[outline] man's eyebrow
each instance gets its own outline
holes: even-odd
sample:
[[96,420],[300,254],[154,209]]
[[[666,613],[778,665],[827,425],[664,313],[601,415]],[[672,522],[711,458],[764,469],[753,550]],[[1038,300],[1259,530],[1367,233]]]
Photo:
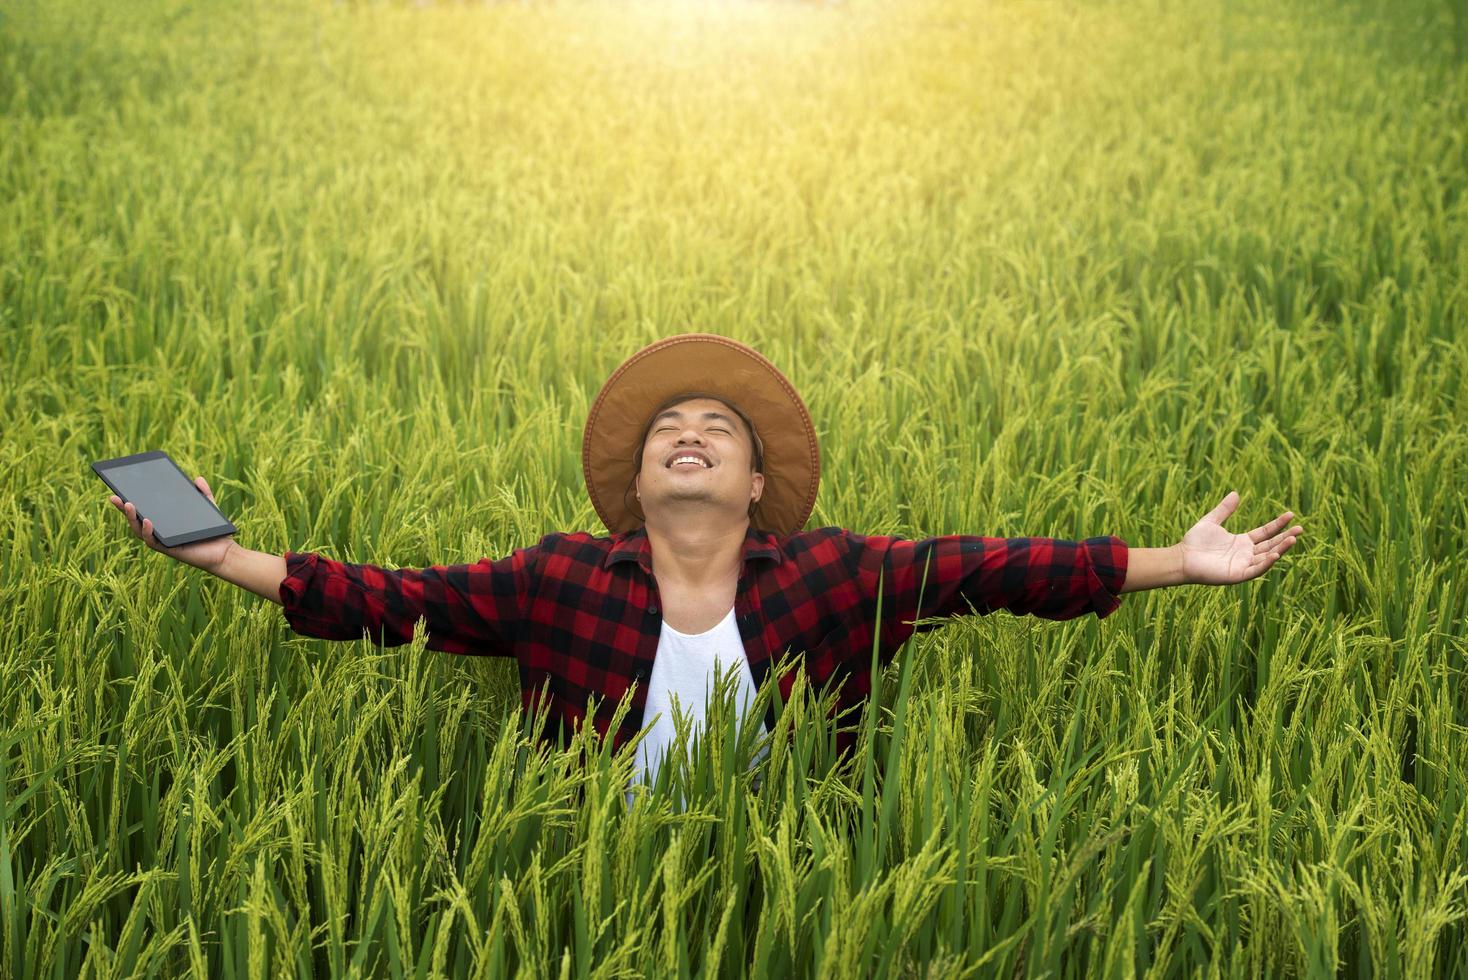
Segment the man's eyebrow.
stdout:
[[[734,421],[724,414],[714,411],[705,411],[702,418],[709,419],[715,419],[722,420],[731,425],[735,425]],[[679,419],[683,418],[683,413],[677,410],[667,410],[658,415],[654,420],[653,425],[666,418],[675,418]]]

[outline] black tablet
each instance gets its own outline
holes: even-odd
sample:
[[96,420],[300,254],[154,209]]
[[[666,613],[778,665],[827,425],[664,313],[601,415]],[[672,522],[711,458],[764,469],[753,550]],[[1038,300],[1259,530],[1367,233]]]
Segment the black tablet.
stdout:
[[140,520],[145,517],[152,522],[154,535],[160,544],[170,547],[235,533],[237,529],[184,473],[164,451],[150,451],[129,456],[92,463],[93,470],[125,502],[132,502]]

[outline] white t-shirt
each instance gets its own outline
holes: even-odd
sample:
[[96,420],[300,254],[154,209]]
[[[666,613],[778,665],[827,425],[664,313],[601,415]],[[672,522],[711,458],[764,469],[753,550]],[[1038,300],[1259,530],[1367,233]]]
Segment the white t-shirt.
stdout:
[[[703,731],[707,702],[715,680],[715,663],[726,677],[732,668],[739,672],[737,704],[742,715],[754,700],[756,689],[732,607],[724,618],[708,631],[695,635],[680,633],[664,621],[649,681],[643,725],[650,728],[638,747],[638,766],[632,782],[642,780],[651,786],[676,735],[672,707],[674,699],[678,701],[680,712],[691,717],[693,733]],[[768,732],[767,726],[761,721],[761,732]],[[631,804],[632,796],[629,790],[626,801]]]

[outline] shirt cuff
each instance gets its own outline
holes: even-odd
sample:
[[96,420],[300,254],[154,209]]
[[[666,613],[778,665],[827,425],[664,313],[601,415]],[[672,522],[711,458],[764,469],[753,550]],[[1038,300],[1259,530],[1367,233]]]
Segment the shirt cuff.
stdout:
[[310,578],[314,575],[320,555],[313,553],[301,553],[286,551],[284,555],[287,572],[279,587],[279,595],[283,609],[293,610],[303,594],[307,591]]
[[291,631],[303,636],[328,639],[351,639],[351,631],[344,630],[339,616],[330,614],[321,596],[324,585],[316,579],[325,570],[317,553],[299,553],[286,551],[285,556],[287,573],[279,588],[283,617]]
[[1085,539],[1083,543],[1087,553],[1087,587],[1092,608],[1098,618],[1104,618],[1116,610],[1121,604],[1120,591],[1126,580],[1130,548],[1122,538],[1112,535]]

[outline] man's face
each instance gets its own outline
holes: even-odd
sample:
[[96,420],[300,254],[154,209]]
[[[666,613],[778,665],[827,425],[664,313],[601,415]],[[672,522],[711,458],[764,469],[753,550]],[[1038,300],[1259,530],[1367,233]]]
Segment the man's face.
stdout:
[[685,504],[701,504],[728,511],[731,515],[746,516],[751,502],[758,499],[763,489],[764,475],[753,471],[753,438],[736,413],[723,403],[713,399],[694,398],[666,409],[654,420],[643,447],[643,458],[636,485],[643,513],[651,517],[654,512],[670,506],[681,510]]

